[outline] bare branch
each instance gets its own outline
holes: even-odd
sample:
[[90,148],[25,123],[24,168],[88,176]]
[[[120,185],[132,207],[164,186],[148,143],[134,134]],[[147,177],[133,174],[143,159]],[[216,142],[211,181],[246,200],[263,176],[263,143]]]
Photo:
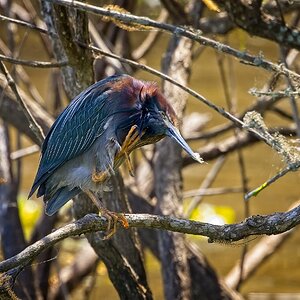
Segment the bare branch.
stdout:
[[[151,31],[144,40],[139,47],[132,52],[132,57],[136,60],[138,60],[142,58],[148,51],[152,49],[151,47],[157,39],[159,35],[160,31]],[[163,8],[157,20],[160,22],[164,22],[166,21],[168,16],[168,12],[164,9]]]
[[253,88],[249,90],[249,92],[250,94],[256,97],[266,96],[277,97],[285,97],[296,96],[300,96],[300,90],[298,90],[294,91],[289,88],[285,89],[286,90],[272,91],[266,91],[262,90],[262,91],[255,89],[257,88]]
[[143,26],[154,27],[173,34],[186,37],[206,46],[210,47],[216,50],[233,56],[251,65],[265,69],[274,72],[286,75],[298,85],[299,83],[300,75],[288,69],[282,65],[278,65],[264,59],[261,55],[257,56],[251,55],[245,52],[239,51],[227,45],[200,35],[202,34],[197,30],[193,30],[182,27],[176,26],[166,23],[162,23],[151,19],[147,17],[140,17],[135,15],[122,13],[113,10],[87,4],[74,0],[44,0],[46,1],[58,4],[75,8],[84,11],[98,15],[107,16],[127,24],[138,24]]
[[[300,49],[300,32],[296,28],[290,27],[283,23],[281,18],[274,17],[274,15],[266,14],[261,7],[262,1],[256,1],[228,0],[224,1],[219,0],[215,0],[216,4],[218,4],[221,8],[225,9],[233,22],[238,26],[242,28],[248,32],[252,35],[259,36],[284,45],[298,49]],[[282,13],[281,8],[279,11]],[[278,6],[277,11],[278,13]]]
[[93,46],[89,46],[78,41],[78,44],[92,50],[107,56],[120,60],[120,61],[136,67],[166,80],[179,87],[183,90],[202,102],[226,118],[233,122],[236,126],[247,129],[247,130],[255,135],[258,139],[263,140],[266,144],[270,145],[270,141],[258,131],[252,128],[246,126],[243,121],[234,116],[219,106],[216,105],[207,99],[203,96],[192,89],[188,87],[183,85],[173,78],[150,67],[136,62],[132,60],[126,59],[117,55],[104,51],[98,48]]
[[[130,227],[166,230],[170,231],[196,235],[202,235],[209,238],[208,242],[222,242],[229,243],[243,239],[252,235],[273,235],[285,232],[297,226],[300,222],[300,205],[295,208],[286,212],[280,212],[267,215],[255,215],[248,218],[241,223],[221,225],[217,225],[166,216],[143,214],[126,214],[124,215],[128,221]],[[18,254],[4,261],[0,262],[0,272],[4,272],[17,267],[23,267],[31,263],[33,259],[47,248],[68,237],[81,235],[86,233],[106,230],[108,223],[106,219],[95,214],[88,214],[82,218],[57,230],[31,245]]]
[[290,164],[285,167],[279,172],[275,175],[269,179],[257,188],[256,188],[245,195],[244,198],[245,200],[249,200],[251,197],[256,196],[263,190],[291,171],[295,172],[296,171],[300,168],[300,161],[296,161],[296,162]]
[[198,192],[194,197],[188,207],[186,211],[185,216],[188,218],[190,218],[192,214],[195,209],[201,202],[203,198],[203,195],[199,195],[199,191],[203,190],[207,190],[212,184],[219,173],[221,169],[224,164],[226,157],[224,156],[220,156],[210,170],[201,184],[201,185],[197,191]]
[[53,62],[48,62],[29,60],[24,60],[11,57],[0,54],[0,60],[9,62],[15,64],[20,65],[24,65],[29,67],[40,68],[54,68],[66,66],[68,65],[68,61],[58,62],[51,63]]
[[[240,132],[238,141],[235,136],[231,137],[222,140],[221,142],[208,144],[208,145],[199,149],[199,154],[205,161],[212,160],[223,155],[234,151],[238,148],[242,148],[253,144],[259,141],[255,136],[244,132]],[[268,130],[271,134],[275,132],[287,136],[296,136],[295,125],[290,127],[284,127],[272,129]],[[195,162],[191,157],[185,156],[183,161],[183,165],[186,166],[194,163]]]
[[184,199],[187,198],[199,196],[210,196],[226,194],[231,193],[242,193],[243,191],[242,187],[232,187],[228,188],[224,187],[219,187],[221,188],[211,188],[199,189],[191,190],[184,192],[183,193],[183,197]]
[[[281,234],[274,236],[264,236],[245,256],[243,272],[241,275],[239,264],[237,263],[231,270],[227,275],[224,280],[229,287],[235,289],[238,284],[240,276],[242,276],[242,282],[245,283],[254,273],[270,256],[274,255],[277,251],[292,234],[296,232],[292,229]],[[289,209],[291,209],[299,205],[300,205],[300,201],[295,202]]]
[[20,105],[30,125],[29,125],[31,129],[35,135],[38,140],[41,145],[44,139],[44,134],[41,128],[38,124],[29,110],[27,105],[23,100],[19,93],[16,85],[13,79],[6,68],[4,64],[0,60],[0,68],[2,72],[5,76],[9,85],[14,93],[16,97],[16,98]]
[[40,32],[45,34],[49,34],[48,30],[37,26],[31,23],[24,21],[12,18],[6,17],[8,16],[0,15],[0,21],[5,21],[9,22],[25,27],[35,30],[39,31]]
[[21,149],[15,151],[10,154],[10,158],[11,160],[15,160],[31,155],[36,153],[40,151],[40,147],[37,145],[34,145]]

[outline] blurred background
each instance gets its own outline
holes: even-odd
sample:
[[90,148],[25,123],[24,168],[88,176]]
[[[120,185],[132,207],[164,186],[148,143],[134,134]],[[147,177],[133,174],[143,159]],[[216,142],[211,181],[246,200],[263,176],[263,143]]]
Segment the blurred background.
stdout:
[[[201,165],[191,162],[183,155],[183,195],[182,200],[183,216],[200,221],[215,224],[237,223],[249,215],[266,214],[287,210],[299,200],[300,172],[291,172],[244,204],[245,188],[249,191],[261,185],[284,167],[285,163],[280,155],[265,143],[252,140],[247,144],[227,150],[223,153],[207,155],[206,164]],[[218,276],[234,289],[238,288],[240,293],[249,299],[300,299],[300,240],[299,229],[295,228],[282,238],[250,237],[236,243],[208,243],[207,238],[195,236],[185,236],[206,258]],[[187,85],[217,105],[223,107],[239,117],[254,107],[261,113],[267,126],[272,130],[295,128],[290,97],[277,98],[270,96],[254,97],[249,91],[254,89],[270,91],[287,89],[288,84],[284,76],[276,76],[271,72],[243,63],[237,59],[208,47],[194,43]],[[113,21],[89,14],[90,37],[93,44],[103,49],[102,41],[109,51],[161,70],[163,59],[172,39],[171,34],[154,29],[135,28],[131,31],[119,27]],[[7,130],[11,166],[14,182],[17,186],[17,206],[26,241],[30,241],[40,219],[44,214],[42,199],[26,200],[38,166],[39,151],[32,139],[15,127],[16,123],[0,105],[1,117]],[[220,5],[218,13],[204,3],[198,24],[203,35],[231,46],[239,51],[249,53],[276,63],[281,63],[289,57],[290,52],[294,55],[288,66],[291,70],[299,71],[299,54],[297,50],[266,38],[261,38],[240,28],[229,16],[228,11]],[[242,133],[233,128],[225,129],[229,121],[190,95],[185,95],[187,102],[182,123],[182,133],[193,149],[201,153],[210,148],[220,150]],[[59,68],[35,68],[3,60],[19,87],[31,101],[36,102],[53,118],[68,104],[70,97],[65,91]],[[49,36],[28,27],[19,25],[0,17],[0,54],[20,60],[33,61],[54,61],[58,58],[53,52]],[[118,299],[118,295],[109,279],[105,265],[100,259],[79,281],[75,287],[66,288],[63,293],[66,299]],[[185,25],[176,15],[180,9],[188,16],[190,4],[186,1],[119,1],[115,3],[121,11],[179,25]],[[51,261],[51,269],[48,280],[49,288],[60,286],[67,268],[73,264],[82,249],[91,248],[84,237],[67,239],[55,246],[51,257],[37,263],[48,265]],[[1,0],[0,5],[1,15],[27,22],[46,29],[40,2]],[[161,78],[114,60],[114,65],[102,55],[94,53],[94,71],[97,80],[120,71],[128,73],[139,79],[154,81],[163,86]],[[154,299],[164,299],[160,262],[150,250],[144,247],[145,266]],[[135,178],[129,178],[125,168],[120,169],[126,184],[143,187],[143,179],[149,179],[139,167],[145,156],[149,157],[153,150],[152,146],[132,154],[137,173]],[[247,261],[245,266],[256,265],[251,272],[237,284],[231,284],[235,265],[239,269],[244,253],[257,250],[252,262]],[[288,8],[283,0],[282,10],[287,26],[294,26],[298,31],[299,11],[297,5]],[[60,212],[54,228],[72,220],[70,203]],[[263,10],[278,19],[280,14],[275,1],[265,1]],[[8,89],[5,78],[1,77],[1,103]],[[296,135],[289,132],[288,138],[294,147],[298,143]],[[89,1],[98,6],[112,4],[107,1]],[[148,194],[151,203],[155,203],[155,195]],[[259,104],[273,101],[270,105]],[[144,44],[150,39],[150,46]],[[3,250],[0,258],[5,258]]]

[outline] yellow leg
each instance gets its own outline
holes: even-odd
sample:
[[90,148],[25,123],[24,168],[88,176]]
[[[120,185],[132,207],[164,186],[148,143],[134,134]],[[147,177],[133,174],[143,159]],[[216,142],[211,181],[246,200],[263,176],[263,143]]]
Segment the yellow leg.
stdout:
[[86,195],[91,199],[94,204],[99,210],[101,216],[106,217],[108,221],[107,233],[105,237],[103,238],[104,240],[108,239],[116,233],[117,227],[117,222],[119,221],[124,228],[129,228],[129,225],[127,220],[123,214],[119,213],[112,212],[105,208],[102,204],[96,197],[93,193],[89,191],[85,191]]

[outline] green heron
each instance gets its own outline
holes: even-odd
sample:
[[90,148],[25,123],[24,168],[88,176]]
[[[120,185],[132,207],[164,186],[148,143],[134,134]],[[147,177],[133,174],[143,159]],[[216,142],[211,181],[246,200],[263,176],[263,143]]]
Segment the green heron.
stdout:
[[37,197],[43,196],[45,204],[45,211],[47,215],[53,215],[67,202],[81,192],[85,192],[99,209],[101,213],[113,217],[102,206],[100,201],[95,197],[94,193],[100,191],[109,177],[114,174],[117,168],[125,161],[132,173],[129,155],[132,150],[147,144],[155,143],[167,135],[177,141],[186,152],[197,161],[202,162],[199,154],[193,152],[180,134],[176,126],[178,122],[174,111],[158,89],[155,83],[141,81],[127,75],[115,75],[95,83],[80,94],[67,106],[54,123],[44,141],[39,166],[29,197],[38,189]]

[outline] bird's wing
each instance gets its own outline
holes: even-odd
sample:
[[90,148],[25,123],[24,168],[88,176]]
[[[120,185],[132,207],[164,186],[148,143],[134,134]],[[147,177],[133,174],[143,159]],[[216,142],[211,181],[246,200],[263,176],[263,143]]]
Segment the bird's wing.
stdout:
[[114,113],[114,109],[109,98],[111,97],[111,83],[118,80],[125,75],[120,76],[113,76],[98,82],[90,87],[75,98],[63,112],[59,116],[51,128],[44,142],[42,149],[42,155],[38,171],[32,188],[29,197],[33,194],[36,189],[60,166],[69,160],[81,154],[91,147],[97,137],[101,136],[105,128],[105,124],[109,116]]

